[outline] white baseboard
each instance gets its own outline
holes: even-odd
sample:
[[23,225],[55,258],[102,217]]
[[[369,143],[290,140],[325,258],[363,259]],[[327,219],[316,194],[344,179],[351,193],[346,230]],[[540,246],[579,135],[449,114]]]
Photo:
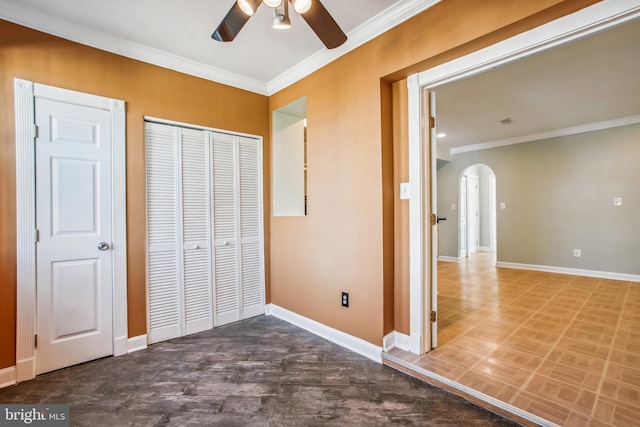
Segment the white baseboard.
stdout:
[[25,381],[33,379],[36,375],[35,366],[35,357],[31,358],[17,361],[15,369],[16,369],[16,381],[19,382]]
[[419,355],[419,351],[414,351],[416,348],[419,349],[419,338],[414,337],[401,333],[397,331],[393,331],[385,336],[383,340],[384,349],[385,353],[394,348],[396,348],[414,353]]
[[452,262],[456,263],[460,262],[463,258],[464,257],[453,257],[449,256],[439,255],[438,257],[438,261],[448,262]]
[[0,369],[0,388],[7,387],[16,384],[16,366],[11,366],[11,367]]
[[392,332],[388,334],[383,337],[383,351],[386,352],[396,347],[395,340],[395,332],[397,331],[392,331]]
[[549,266],[536,265],[504,262],[497,262],[495,267],[530,270],[573,275],[599,278],[625,281],[640,282],[640,275],[636,275],[623,273],[608,272],[588,270]]
[[493,252],[492,248],[490,247],[486,247],[480,246],[479,248],[478,246],[478,251],[481,252]]
[[265,308],[265,313],[285,321],[299,327],[348,349],[364,356],[378,363],[382,363],[381,352],[382,354],[382,348],[366,341],[343,332],[273,304],[268,304]]
[[113,356],[118,356],[122,355],[127,354],[128,350],[128,337],[124,336],[119,337],[115,338],[114,343],[114,349]]
[[128,353],[130,353],[146,349],[147,347],[147,336],[148,335],[145,334],[134,337],[128,338]]

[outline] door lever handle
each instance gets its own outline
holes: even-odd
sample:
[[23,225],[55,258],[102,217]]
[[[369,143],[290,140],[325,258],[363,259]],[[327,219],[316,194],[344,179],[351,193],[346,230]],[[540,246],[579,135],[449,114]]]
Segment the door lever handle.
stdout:
[[439,223],[441,221],[445,221],[448,219],[445,217],[437,217],[437,222]]

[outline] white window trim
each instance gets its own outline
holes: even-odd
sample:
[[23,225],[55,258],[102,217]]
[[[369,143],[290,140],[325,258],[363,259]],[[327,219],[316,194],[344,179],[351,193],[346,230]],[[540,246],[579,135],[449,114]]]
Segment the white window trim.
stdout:
[[640,0],[604,0],[594,5],[478,51],[425,71],[408,77],[409,160],[409,178],[411,193],[409,206],[410,232],[410,351],[420,355],[427,346],[425,342],[426,336],[423,326],[427,324],[425,307],[429,307],[428,277],[430,273],[426,256],[431,256],[425,245],[428,240],[428,230],[423,223],[423,203],[429,195],[429,189],[422,186],[424,172],[429,171],[429,165],[424,162],[423,149],[426,142],[421,131],[421,106],[424,101],[425,91],[447,83],[477,74],[507,63],[640,17]]
[[113,354],[116,356],[128,353],[126,207],[126,144],[125,105],[124,101],[62,89],[14,78],[16,130],[16,173],[17,301],[16,372],[16,382],[24,381],[35,377],[36,357],[34,338],[36,331],[36,254],[35,231],[36,227],[35,184],[35,151],[34,138],[35,98],[52,99],[105,110],[111,112],[112,140],[112,197],[113,291]]

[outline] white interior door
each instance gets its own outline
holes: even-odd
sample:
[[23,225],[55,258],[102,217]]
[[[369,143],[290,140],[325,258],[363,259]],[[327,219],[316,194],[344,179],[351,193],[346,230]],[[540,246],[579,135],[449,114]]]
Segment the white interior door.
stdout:
[[210,205],[208,196],[211,192],[208,177],[209,134],[202,130],[178,128],[181,144],[181,164],[182,186],[181,190],[182,206],[183,272],[184,280],[184,312],[185,334],[190,334],[213,328],[210,247]]
[[174,124],[146,122],[147,186],[147,227],[148,249],[147,269],[149,316],[148,341],[153,343],[200,331],[264,313],[264,253],[262,194],[262,148],[260,139],[203,129],[188,128]]
[[147,232],[148,340],[149,344],[181,336],[183,335],[183,308],[182,275],[180,271],[179,241],[178,236],[180,217],[178,202],[179,187],[177,181],[179,164],[179,148],[176,127],[154,123],[145,123],[146,160]]
[[239,249],[237,239],[237,225],[240,219],[237,203],[237,195],[239,191],[239,184],[236,173],[238,147],[234,136],[215,133],[211,144],[213,204],[212,215],[213,224],[214,264],[214,311],[215,315],[214,324],[218,326],[233,322],[241,319],[240,306],[240,287],[241,279],[238,258]]
[[459,252],[459,257],[468,257],[468,247],[467,243],[468,239],[467,224],[467,175],[462,175],[460,181],[460,187],[459,210],[460,219],[459,224],[460,247]]
[[240,256],[242,315],[242,319],[264,314],[265,299],[264,290],[263,240],[262,179],[261,171],[262,157],[262,146],[255,138],[240,137],[238,143],[239,165],[239,173],[240,243]]
[[113,354],[111,220],[111,136],[110,111],[37,98],[35,106],[35,115],[38,134],[36,140],[36,224],[39,236],[36,252],[37,262],[37,329],[36,370],[38,374],[80,363]]
[[468,237],[468,253],[471,254],[478,251],[479,241],[479,181],[478,176],[472,175],[467,175],[467,209]]

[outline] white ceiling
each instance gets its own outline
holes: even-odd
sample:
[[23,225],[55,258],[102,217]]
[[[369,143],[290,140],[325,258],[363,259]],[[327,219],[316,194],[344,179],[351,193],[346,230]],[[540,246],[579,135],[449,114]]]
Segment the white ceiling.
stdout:
[[[452,153],[528,141],[618,125],[640,122],[640,20],[636,20],[563,45],[469,78],[450,83],[436,88],[437,131],[446,133],[446,137],[437,140],[445,149],[453,149]],[[510,117],[514,123],[505,126],[499,122]]]
[[339,48],[328,50],[302,18],[291,9],[292,28],[288,30],[271,29],[273,10],[262,5],[233,42],[221,43],[211,39],[211,35],[236,0],[0,0],[0,18],[78,42],[140,60],[259,93],[271,94],[294,82],[340,56],[438,2],[438,0],[321,0],[323,4],[348,36],[348,41]]

